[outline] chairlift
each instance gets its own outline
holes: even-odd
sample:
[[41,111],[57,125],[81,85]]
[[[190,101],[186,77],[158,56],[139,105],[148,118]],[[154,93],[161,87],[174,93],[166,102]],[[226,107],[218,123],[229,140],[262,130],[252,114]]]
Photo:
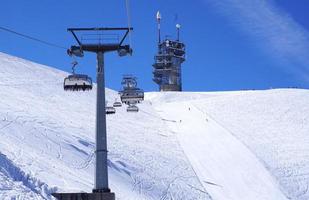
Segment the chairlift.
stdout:
[[64,79],[64,90],[78,91],[83,90],[81,91],[91,90],[92,88],[92,79],[86,75],[80,74],[74,74],[70,75]]
[[106,114],[115,114],[116,113],[116,109],[114,107],[108,106],[106,108]]
[[137,84],[136,77],[135,77],[131,75],[124,75],[121,83],[124,89],[135,88],[137,87]]
[[113,103],[113,107],[121,107],[122,105],[122,103],[118,101],[117,101]]
[[138,112],[139,110],[139,108],[135,105],[129,105],[127,108],[127,112]]
[[123,79],[121,83],[123,86],[123,90],[119,92],[120,96],[121,102],[129,105],[130,104],[140,103],[140,102],[144,100],[144,91],[138,88],[137,89],[137,84],[136,77],[135,77],[131,75],[124,75]]
[[120,98],[122,103],[129,104],[133,102],[138,103],[139,103],[144,100],[144,91],[138,88],[133,88],[135,89],[126,89],[122,91],[121,90]]
[[75,68],[77,64],[76,60],[75,62],[71,63],[73,64],[72,69],[72,74],[65,78],[64,77],[64,82],[63,86],[65,91],[69,90],[72,91],[81,91],[91,90],[92,88],[92,80],[88,75],[80,74],[75,74]]

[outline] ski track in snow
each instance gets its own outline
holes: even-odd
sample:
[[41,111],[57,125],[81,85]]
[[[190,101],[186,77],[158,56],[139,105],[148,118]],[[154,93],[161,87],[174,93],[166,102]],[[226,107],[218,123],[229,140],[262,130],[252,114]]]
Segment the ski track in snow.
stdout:
[[177,133],[180,143],[184,150],[185,155],[187,156],[201,182],[204,187],[214,199],[231,200],[244,199],[257,200],[262,199],[266,200],[279,199],[286,199],[280,190],[279,186],[264,167],[246,147],[237,140],[228,131],[218,124],[207,115],[203,113],[189,102],[176,102],[158,105],[158,109],[162,111],[163,116],[173,119],[179,123],[169,123],[169,126]]
[[[107,116],[109,158],[108,162],[110,187],[116,194],[116,199],[151,199],[155,200],[186,199],[191,200],[206,199],[251,199],[289,199],[302,200],[309,199],[308,187],[309,183],[309,158],[308,139],[309,125],[308,90],[286,90],[253,91],[217,92],[198,93],[188,92],[145,93],[146,99],[141,105],[139,113],[127,113],[125,106],[116,109],[116,114]],[[67,73],[61,71],[0,53],[0,199],[52,199],[50,192],[75,192],[80,191],[89,192],[93,189],[95,112],[95,90],[83,93],[63,92],[62,82]],[[118,92],[106,89],[108,102],[113,102]]]
[[[309,137],[308,133],[309,127],[309,94],[308,90],[296,89],[279,89],[275,90],[255,91],[221,92],[192,93],[187,102],[183,100],[188,94],[175,93],[171,95],[151,93],[148,96],[150,100],[160,102],[157,106],[160,115],[175,121],[185,118],[188,112],[196,110],[200,112],[200,116],[191,117],[193,120],[203,120],[193,128],[197,131],[199,126],[204,123],[212,123],[214,122],[232,136],[239,140],[247,149],[253,153],[256,157],[276,180],[279,185],[280,189],[288,199],[293,199],[302,200],[309,199],[308,187],[309,183],[308,163],[309,153],[308,145]],[[185,108],[182,115],[181,114],[171,117],[169,114],[175,115],[179,109]],[[169,113],[165,112],[159,105],[165,106]],[[180,136],[182,131],[175,130]],[[205,135],[208,128],[204,128]],[[195,147],[192,143],[189,146]],[[170,125],[175,125],[175,123],[170,123]],[[184,104],[179,107],[182,102]],[[194,133],[190,136],[194,137]]]

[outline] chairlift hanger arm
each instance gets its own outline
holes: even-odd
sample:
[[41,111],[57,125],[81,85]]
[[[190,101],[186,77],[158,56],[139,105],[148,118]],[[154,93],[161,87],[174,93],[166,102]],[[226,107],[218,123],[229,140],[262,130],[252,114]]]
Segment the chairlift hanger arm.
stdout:
[[81,43],[77,36],[76,35],[73,30],[69,30],[69,29],[67,30],[71,32],[73,36],[76,40],[79,45],[81,45]]
[[127,36],[130,31],[129,29],[128,29],[122,39],[119,44],[119,46],[121,46]]
[[103,27],[99,28],[68,28],[67,31],[71,32],[79,45],[82,46],[82,45],[81,41],[80,41],[75,33],[75,31],[105,31],[103,30],[108,31],[113,31],[126,30],[126,32],[122,39],[121,40],[119,44],[119,46],[121,46],[125,39],[129,33],[129,32],[133,30],[133,28],[131,27],[126,27],[112,28]]
[[130,28],[128,27],[112,28],[106,27],[102,27],[100,28],[68,28],[67,30],[72,32],[73,30],[73,32],[76,31],[93,31],[108,30],[130,30],[130,31],[134,29],[131,26]]

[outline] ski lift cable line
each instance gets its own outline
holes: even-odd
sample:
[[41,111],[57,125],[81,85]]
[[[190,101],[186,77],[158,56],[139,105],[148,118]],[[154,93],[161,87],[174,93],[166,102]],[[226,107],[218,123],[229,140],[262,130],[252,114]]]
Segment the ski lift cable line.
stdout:
[[67,48],[53,43],[42,40],[28,35],[23,34],[7,28],[0,26],[0,30],[1,30],[17,35],[21,37],[23,37],[27,39],[35,41],[49,46],[62,49],[67,49]]
[[129,34],[129,43],[132,48],[131,35],[131,29],[130,31],[131,24],[130,11],[129,4],[129,0],[125,0],[126,9],[128,24],[128,26],[129,30],[128,28]]

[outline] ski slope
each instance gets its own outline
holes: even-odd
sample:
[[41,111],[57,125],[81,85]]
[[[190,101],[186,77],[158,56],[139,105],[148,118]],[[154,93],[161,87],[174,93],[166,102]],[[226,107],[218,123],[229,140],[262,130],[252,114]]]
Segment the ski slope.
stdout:
[[262,199],[266,200],[277,199],[285,199],[276,182],[265,168],[253,154],[245,146],[213,119],[206,114],[202,112],[190,102],[173,103],[169,103],[158,106],[158,112],[162,112],[164,117],[175,120],[177,123],[169,123],[170,128],[177,132],[180,143],[189,159],[204,187],[214,199]]
[[[125,107],[117,108],[116,114],[107,116],[110,188],[115,192],[117,199],[193,199],[217,199],[228,200],[293,199],[298,200],[309,199],[308,187],[309,183],[308,169],[309,157],[308,137],[309,127],[309,90],[282,89],[280,90],[190,93],[178,93],[174,92],[160,93],[154,92],[145,94],[146,100],[140,105],[140,113],[127,113]],[[94,161],[95,91],[76,93],[63,91],[62,82],[67,73],[52,68],[0,53],[0,199],[53,199],[50,194],[54,192],[91,192],[93,185]],[[117,96],[117,92],[106,89],[108,102],[112,102]]]
[[[1,94],[0,105],[0,151],[3,155],[0,161],[3,172],[3,178],[8,179],[1,188],[8,188],[0,192],[0,198],[13,198],[12,193],[18,198],[23,198],[28,190],[29,195],[38,194],[38,199],[51,199],[50,193],[57,191],[62,192],[69,192],[80,191],[91,192],[93,188],[93,182],[95,114],[95,91],[76,93],[63,91],[62,81],[66,74],[60,71],[3,54],[0,54],[0,90]],[[107,124],[109,143],[109,165],[110,187],[117,195],[117,199],[208,199],[208,194],[203,189],[190,164],[184,155],[174,136],[151,106],[146,101],[140,108],[141,112],[137,114],[127,113],[125,106],[117,110],[117,114],[107,117]],[[116,92],[107,89],[107,97],[110,103],[117,96]],[[14,169],[4,163],[12,163]],[[17,185],[24,186],[19,189]]]

